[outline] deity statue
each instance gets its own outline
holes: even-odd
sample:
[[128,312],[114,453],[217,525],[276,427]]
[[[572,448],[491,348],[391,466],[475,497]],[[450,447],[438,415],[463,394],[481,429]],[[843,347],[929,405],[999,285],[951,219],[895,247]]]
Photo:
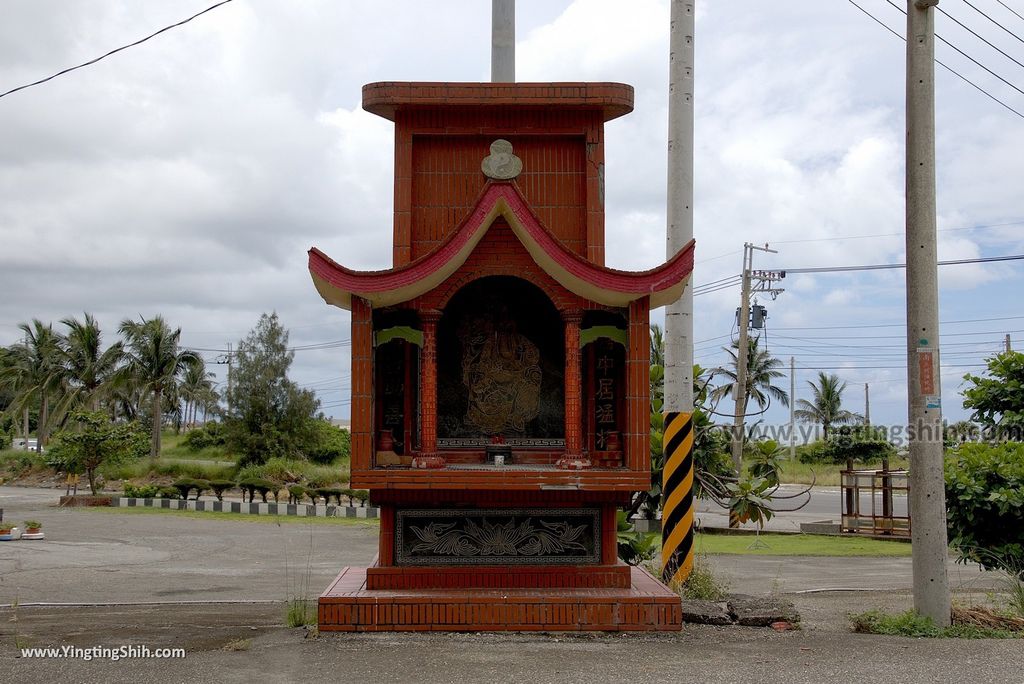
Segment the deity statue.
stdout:
[[538,415],[542,373],[540,365],[540,350],[530,339],[518,332],[516,324],[505,305],[500,305],[488,314],[468,317],[460,335],[463,347],[462,366],[462,381],[467,390],[467,411],[464,424],[487,435],[524,432],[528,423]]

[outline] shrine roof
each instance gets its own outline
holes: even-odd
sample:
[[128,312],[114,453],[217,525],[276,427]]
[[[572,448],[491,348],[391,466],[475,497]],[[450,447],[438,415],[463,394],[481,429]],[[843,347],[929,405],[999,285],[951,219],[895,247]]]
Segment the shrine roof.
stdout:
[[626,84],[606,82],[513,83],[375,82],[363,86],[363,109],[393,121],[397,110],[413,108],[447,108],[503,107],[581,109],[601,109],[605,122],[630,113],[633,109],[634,89]]
[[367,300],[373,308],[390,306],[411,300],[437,287],[460,268],[498,217],[503,217],[536,263],[565,288],[580,296],[603,305],[624,306],[644,296],[649,296],[651,308],[667,305],[680,297],[693,268],[694,258],[694,240],[690,242],[665,263],[650,270],[636,272],[619,270],[596,265],[569,250],[544,227],[514,183],[490,181],[484,188],[473,209],[456,231],[431,252],[408,264],[395,268],[376,271],[355,271],[338,264],[316,248],[309,250],[309,269],[316,288],[327,303],[350,310],[353,295]]

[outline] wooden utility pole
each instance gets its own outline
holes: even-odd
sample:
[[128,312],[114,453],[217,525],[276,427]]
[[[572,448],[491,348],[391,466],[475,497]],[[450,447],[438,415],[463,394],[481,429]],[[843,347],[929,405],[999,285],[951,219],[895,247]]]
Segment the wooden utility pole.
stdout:
[[1005,337],[1005,352],[1009,352],[1012,351],[1011,336],[1010,334],[1006,334]]
[[930,618],[941,628],[951,623],[951,601],[947,569],[948,552],[943,467],[943,436],[940,377],[935,178],[934,60],[934,9],[939,0],[907,0],[907,85],[906,209],[908,392],[910,426],[910,510],[912,521],[912,551],[914,607],[919,614]]

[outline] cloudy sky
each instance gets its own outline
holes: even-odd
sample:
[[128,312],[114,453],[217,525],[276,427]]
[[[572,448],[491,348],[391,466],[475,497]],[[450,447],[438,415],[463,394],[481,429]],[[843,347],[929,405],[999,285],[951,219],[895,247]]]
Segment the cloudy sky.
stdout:
[[[391,266],[392,124],[360,110],[360,86],[378,80],[480,81],[489,78],[489,3],[485,0],[236,0],[179,28],[54,81],[0,99],[0,345],[16,342],[19,322],[94,313],[111,336],[121,318],[163,314],[209,360],[245,335],[263,311],[277,310],[298,348],[292,377],[319,392],[326,414],[348,417],[348,313],[323,304],[306,271],[306,250],[314,244],[344,264],[361,269]],[[738,274],[743,242],[770,243],[779,255],[756,255],[758,269],[894,263],[903,261],[903,42],[845,0],[698,0],[696,124],[696,285]],[[607,193],[609,266],[647,268],[664,260],[668,0],[519,0],[517,8],[517,79],[621,81],[636,87],[635,112],[607,127]],[[791,276],[777,302],[769,302],[768,348],[783,360],[796,356],[798,395],[807,397],[806,383],[822,368],[849,381],[848,407],[860,411],[868,381],[874,422],[904,423],[906,414],[903,271]],[[1024,253],[1024,120],[940,67],[937,78],[939,252],[941,260]],[[97,56],[206,8],[213,0],[5,0],[0,33],[0,93]],[[964,415],[957,395],[962,376],[999,348],[1006,332],[1024,347],[1021,265],[1005,263],[943,267],[941,274],[944,409],[951,420]],[[1008,105],[1024,113],[1024,69],[953,22],[952,16],[1022,63],[1024,48],[1024,0],[974,0],[994,22],[960,1],[946,0],[936,21],[939,34],[1013,85],[1006,84],[942,43],[937,57]],[[733,287],[697,296],[696,360],[709,368],[724,361],[740,292]],[[857,0],[867,11],[901,33],[906,18],[885,0]],[[787,421],[789,412],[772,408],[769,422]]]

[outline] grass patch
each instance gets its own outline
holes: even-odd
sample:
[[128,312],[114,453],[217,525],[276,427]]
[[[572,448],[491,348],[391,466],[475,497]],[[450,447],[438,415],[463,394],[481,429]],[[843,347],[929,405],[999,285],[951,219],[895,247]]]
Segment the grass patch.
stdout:
[[121,508],[113,507],[83,507],[76,510],[115,515],[159,515],[198,519],[233,521],[267,524],[299,524],[306,523],[320,525],[362,526],[375,526],[380,523],[377,519],[329,517],[274,515],[255,515],[238,513],[206,511],[175,510],[144,507]]
[[727,597],[729,588],[726,582],[715,577],[713,573],[708,559],[705,553],[694,554],[694,564],[690,575],[678,590],[684,598],[711,601],[722,601]]
[[126,480],[149,480],[163,477],[172,479],[187,478],[213,480],[223,479],[234,480],[236,469],[235,465],[226,465],[196,461],[169,461],[158,459],[153,463],[147,456],[136,461],[102,467],[99,472],[107,482]]
[[875,610],[851,616],[853,632],[919,638],[942,638],[993,639],[1024,638],[1024,629],[1017,631],[1011,629],[982,625],[975,618],[967,617],[961,612],[960,617],[955,610],[952,626],[939,628],[929,617],[922,616],[912,610],[896,615],[888,614]]
[[292,628],[310,625],[317,625],[317,611],[312,602],[305,599],[294,599],[289,601],[287,605],[285,618],[287,626]]
[[749,535],[731,535],[701,534],[696,537],[696,553],[740,555],[785,556],[877,557],[909,557],[911,553],[911,544],[905,543],[861,538],[797,534],[793,535],[764,533],[760,535],[760,539],[768,548],[749,549],[755,538]]
[[[840,486],[840,471],[845,469],[845,464],[827,464],[823,463],[811,464],[802,463],[796,460],[789,460],[787,451],[787,457],[780,460],[781,466],[781,479],[782,483],[810,485],[813,481],[816,486]],[[908,468],[908,460],[900,458],[892,458],[889,465],[892,470]],[[855,463],[855,468],[859,470],[881,470],[881,462],[863,464]],[[750,462],[746,461],[745,465],[749,467]]]

